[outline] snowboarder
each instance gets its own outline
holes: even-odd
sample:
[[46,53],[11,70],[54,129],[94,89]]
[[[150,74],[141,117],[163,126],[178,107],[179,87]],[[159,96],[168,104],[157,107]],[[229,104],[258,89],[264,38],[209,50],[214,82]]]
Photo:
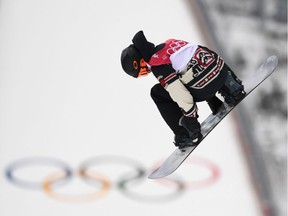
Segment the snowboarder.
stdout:
[[196,145],[202,140],[201,127],[198,119],[198,110],[196,102],[207,101],[212,113],[216,114],[218,109],[222,106],[223,102],[215,95],[218,91],[223,96],[226,103],[232,106],[237,104],[245,96],[244,87],[241,81],[218,54],[206,47],[181,40],[174,39],[170,39],[156,46],[147,40],[142,30],[135,34],[132,40],[132,44],[123,50],[121,54],[121,64],[123,69],[127,74],[136,78],[146,75],[152,72],[159,82],[159,83],[152,87],[151,92],[151,96],[166,123],[169,125],[174,134],[174,145],[180,148]]

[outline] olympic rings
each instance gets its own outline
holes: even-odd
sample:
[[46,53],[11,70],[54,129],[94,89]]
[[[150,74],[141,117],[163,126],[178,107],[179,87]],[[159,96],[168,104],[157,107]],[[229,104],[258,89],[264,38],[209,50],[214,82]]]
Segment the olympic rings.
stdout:
[[173,40],[171,44],[169,45],[170,49],[169,47],[166,52],[167,52],[167,54],[171,55],[177,51],[182,47],[186,45],[187,44],[188,44],[187,42],[180,40]]
[[[208,186],[216,182],[220,175],[219,170],[216,165],[202,158],[194,157],[187,159],[187,165],[192,164],[204,168],[209,173],[208,177],[202,179],[197,181],[185,181],[178,176],[167,177],[161,180],[147,180],[147,169],[137,161],[129,158],[118,156],[98,156],[83,161],[76,170],[72,168],[61,160],[50,158],[34,157],[21,159],[9,164],[6,168],[5,174],[8,181],[13,184],[22,188],[42,190],[50,197],[59,201],[72,202],[85,202],[95,200],[104,197],[114,185],[121,194],[131,199],[143,202],[164,202],[174,199],[182,194],[187,189],[194,189]],[[48,167],[56,169],[51,172],[42,179],[38,181],[31,180],[19,177],[22,169],[22,177],[25,169],[34,166],[41,166],[41,171]],[[72,194],[65,191],[65,187],[69,181],[76,177],[89,186],[89,192],[92,186],[92,192]],[[155,182],[158,190],[151,190],[151,186],[155,187]],[[104,175],[110,175],[109,179]],[[108,168],[113,168],[112,171]],[[121,175],[119,177],[119,170]],[[111,179],[114,177],[116,180]]]

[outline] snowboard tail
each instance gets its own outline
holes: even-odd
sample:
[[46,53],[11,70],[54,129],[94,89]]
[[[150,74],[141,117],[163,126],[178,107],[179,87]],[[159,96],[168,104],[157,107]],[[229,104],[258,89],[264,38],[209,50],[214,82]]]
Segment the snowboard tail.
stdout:
[[[169,175],[175,171],[185,160],[206,137],[238,104],[234,106],[230,106],[224,102],[222,106],[219,110],[216,115],[210,114],[201,124],[201,132],[203,137],[199,144],[195,146],[191,146],[175,150],[163,163],[163,164],[149,175],[148,178],[153,179],[161,178]],[[246,97],[257,87],[272,74],[275,70],[278,64],[278,60],[277,56],[271,56],[264,61],[264,62],[252,76],[248,79],[244,79],[243,83],[246,94],[242,101]]]

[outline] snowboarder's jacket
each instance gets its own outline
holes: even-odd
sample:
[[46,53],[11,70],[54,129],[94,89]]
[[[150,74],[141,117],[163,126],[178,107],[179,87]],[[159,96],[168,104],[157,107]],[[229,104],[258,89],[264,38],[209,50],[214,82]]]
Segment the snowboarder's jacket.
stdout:
[[197,108],[195,102],[207,100],[213,96],[221,87],[225,81],[228,73],[229,67],[224,62],[222,58],[214,52],[206,47],[180,40],[174,39],[170,39],[165,42],[155,46],[151,43],[147,41],[142,31],[139,31],[134,37],[132,41],[136,47],[140,52],[150,68],[155,77],[158,79],[161,84],[169,93],[171,97],[178,105],[182,110],[184,115],[189,116],[193,116],[197,114]]

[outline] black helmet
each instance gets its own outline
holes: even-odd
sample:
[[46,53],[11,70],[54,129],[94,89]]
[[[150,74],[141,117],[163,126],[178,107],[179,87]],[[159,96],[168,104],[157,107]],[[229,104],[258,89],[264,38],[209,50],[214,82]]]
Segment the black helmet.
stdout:
[[150,71],[148,68],[147,64],[144,60],[140,53],[134,45],[135,44],[131,44],[131,45],[122,51],[121,58],[121,64],[123,69],[127,74],[136,78],[140,77],[141,76],[146,76]]

